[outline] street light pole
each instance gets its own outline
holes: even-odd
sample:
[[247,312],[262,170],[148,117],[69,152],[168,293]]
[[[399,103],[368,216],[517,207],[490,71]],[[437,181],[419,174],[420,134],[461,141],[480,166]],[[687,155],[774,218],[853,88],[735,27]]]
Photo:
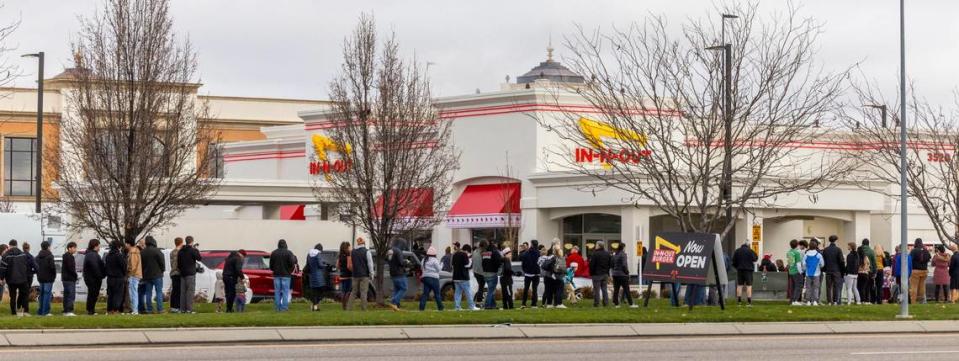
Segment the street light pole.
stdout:
[[908,229],[907,216],[907,205],[908,200],[907,189],[907,141],[906,118],[907,107],[906,88],[905,45],[905,29],[904,0],[900,0],[900,114],[900,214],[900,266],[902,264],[900,276],[902,287],[899,318],[909,318],[909,295],[907,291],[909,287],[909,273],[906,265],[907,257],[907,233]]
[[886,128],[888,125],[887,120],[887,106],[884,104],[878,105],[872,104],[868,104],[863,106],[867,107],[880,110],[881,116],[881,122],[882,128]]
[[35,155],[36,159],[35,170],[36,175],[35,194],[35,213],[40,214],[41,210],[42,184],[43,149],[43,100],[44,62],[44,52],[37,52],[39,53],[25,54],[21,57],[34,57],[38,59],[37,99],[36,122],[37,131],[36,142],[36,150]]
[[[731,85],[732,83],[732,53],[731,44],[724,44],[720,46],[707,47],[706,50],[722,50],[724,54],[724,77],[723,81],[724,89],[724,104],[723,108],[724,124],[724,154],[722,176],[722,196],[727,222],[732,221],[732,206],[731,202],[732,184],[731,175],[732,169],[731,165],[732,161],[732,125],[733,119]],[[727,234],[726,239],[730,239]]]

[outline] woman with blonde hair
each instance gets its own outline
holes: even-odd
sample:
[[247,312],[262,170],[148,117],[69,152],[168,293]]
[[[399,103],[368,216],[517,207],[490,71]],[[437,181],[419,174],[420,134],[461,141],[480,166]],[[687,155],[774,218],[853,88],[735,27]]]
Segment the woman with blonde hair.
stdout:
[[884,279],[884,267],[892,266],[892,260],[890,256],[879,243],[874,246],[874,251],[876,259],[876,272],[874,275],[874,283],[872,286],[873,295],[872,300],[878,304],[886,303],[886,299],[883,299],[882,294]]

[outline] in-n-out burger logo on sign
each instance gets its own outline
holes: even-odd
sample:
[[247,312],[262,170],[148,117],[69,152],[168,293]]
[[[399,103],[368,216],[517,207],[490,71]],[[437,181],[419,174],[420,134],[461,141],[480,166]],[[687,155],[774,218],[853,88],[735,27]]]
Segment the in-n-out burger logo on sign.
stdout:
[[325,174],[328,179],[331,172],[341,173],[349,169],[351,165],[349,159],[343,159],[343,158],[332,160],[328,152],[335,152],[344,155],[350,155],[352,151],[351,144],[346,144],[343,146],[339,145],[330,138],[319,134],[313,134],[311,139],[317,159],[317,161],[311,161],[309,165],[309,173],[312,175]]
[[[620,129],[607,124],[583,117],[578,120],[578,127],[581,134],[592,147],[577,147],[574,151],[574,160],[578,163],[593,163],[598,161],[604,168],[610,168],[612,162],[618,162],[636,164],[646,158],[650,157],[652,153],[649,149],[636,150],[636,148],[647,148],[647,137],[632,130]],[[624,142],[632,142],[639,146],[631,149],[608,149],[602,138],[609,138]]]

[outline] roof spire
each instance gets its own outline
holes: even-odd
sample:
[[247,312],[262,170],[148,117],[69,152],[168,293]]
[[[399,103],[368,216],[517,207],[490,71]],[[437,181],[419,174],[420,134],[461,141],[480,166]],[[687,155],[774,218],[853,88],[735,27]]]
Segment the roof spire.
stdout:
[[548,56],[547,61],[552,61],[553,59],[553,53],[554,49],[552,45],[551,34],[550,32],[548,43],[547,52]]

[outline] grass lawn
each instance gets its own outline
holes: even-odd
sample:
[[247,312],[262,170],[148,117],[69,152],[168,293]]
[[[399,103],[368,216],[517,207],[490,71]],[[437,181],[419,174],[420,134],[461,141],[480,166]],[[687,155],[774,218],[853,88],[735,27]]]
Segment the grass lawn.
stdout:
[[[652,300],[648,309],[608,308],[593,309],[590,300],[564,310],[552,309],[531,309],[503,311],[453,311],[435,312],[432,305],[428,305],[427,312],[419,312],[413,302],[406,302],[403,309],[397,312],[386,309],[347,312],[341,310],[339,304],[323,303],[321,312],[310,312],[308,304],[300,302],[291,304],[291,312],[280,314],[273,312],[271,303],[249,305],[248,312],[241,314],[214,314],[215,307],[210,304],[197,304],[198,314],[189,315],[177,314],[150,315],[80,316],[69,318],[60,316],[60,304],[53,304],[55,316],[18,318],[5,312],[0,317],[0,329],[148,328],[177,327],[283,326],[402,325],[524,323],[638,323],[661,322],[739,322],[893,320],[898,310],[898,305],[827,306],[809,307],[788,306],[783,302],[758,302],[751,308],[732,305],[722,312],[718,307],[698,307],[691,311],[686,308],[671,308],[665,300]],[[959,320],[959,305],[912,305],[910,309],[916,320]],[[2,303],[0,310],[9,310],[9,305]],[[84,304],[78,303],[75,309],[84,310]],[[36,310],[36,303],[31,303],[31,309]]]

